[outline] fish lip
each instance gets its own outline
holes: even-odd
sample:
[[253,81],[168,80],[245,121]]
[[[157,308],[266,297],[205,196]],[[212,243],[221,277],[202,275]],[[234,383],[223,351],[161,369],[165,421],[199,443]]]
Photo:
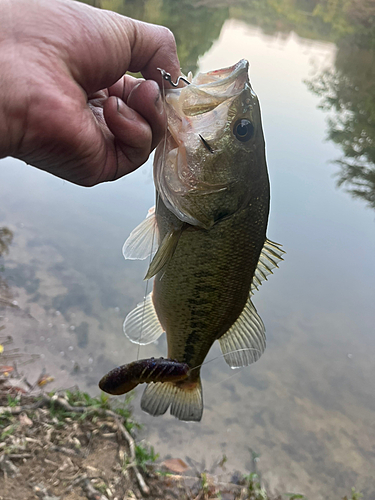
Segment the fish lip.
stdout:
[[170,94],[181,95],[181,93],[188,92],[194,87],[199,87],[200,90],[210,94],[210,88],[215,92],[216,87],[222,87],[221,94],[226,95],[224,88],[229,87],[234,83],[231,93],[232,96],[237,95],[244,87],[247,83],[251,87],[249,79],[249,62],[245,59],[241,59],[240,61],[233,65],[223,69],[211,71],[204,73],[200,73],[192,80],[191,84],[181,88],[167,89],[166,94]]
[[246,83],[249,83],[249,79],[248,75],[249,71],[249,62],[245,59],[241,59],[239,62],[229,67],[207,72],[208,73],[200,73],[193,79],[192,84],[198,85],[204,91],[207,87],[226,86],[225,85],[229,86],[231,83],[236,82],[234,90],[242,89]]
[[249,68],[249,62],[245,59],[241,59],[240,61],[233,65],[228,67],[217,70],[210,71],[204,74],[210,76],[211,74],[214,78],[216,75],[220,76],[225,75],[230,76],[234,75],[235,76],[239,73],[243,71],[244,71],[248,72]]

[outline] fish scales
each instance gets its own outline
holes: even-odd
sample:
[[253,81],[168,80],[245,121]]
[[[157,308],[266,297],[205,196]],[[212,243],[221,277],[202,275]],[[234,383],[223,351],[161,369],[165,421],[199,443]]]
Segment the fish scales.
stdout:
[[[153,294],[155,308],[161,323],[167,334],[168,344],[168,357],[187,363],[191,367],[201,365],[214,341],[227,331],[240,314],[247,300],[253,276],[265,238],[264,224],[260,223],[268,210],[268,198],[266,193],[254,204],[228,218],[222,220],[209,231],[196,229],[190,226],[183,231],[174,254],[166,270],[155,277]],[[160,215],[161,236],[169,229],[164,216]],[[199,378],[199,370],[193,370],[190,376],[190,381]],[[164,212],[165,208],[160,208],[160,212]]]
[[[200,367],[213,343],[218,340],[226,362],[234,369],[258,361],[265,348],[265,328],[251,300],[253,293],[282,258],[283,251],[280,246],[266,238],[270,194],[259,102],[249,82],[247,61],[242,60],[232,67],[200,74],[186,87],[166,91],[165,102],[168,121],[168,132],[165,139],[157,148],[154,161],[154,179],[156,191],[156,208],[150,210],[145,220],[131,233],[123,248],[124,258],[143,259],[149,256],[153,242],[157,239],[158,247],[147,272],[146,279],[155,278],[152,292],[125,319],[124,332],[131,341],[143,345],[153,342],[165,331],[167,336],[168,356],[177,363],[170,374],[178,375],[178,380],[163,374],[162,383],[152,371],[148,377],[134,377],[148,383],[141,400],[141,408],[153,416],[163,415],[170,407],[171,414],[182,420],[198,421],[202,418],[203,406]],[[110,377],[111,390],[116,391],[116,384],[121,385],[121,376]]]

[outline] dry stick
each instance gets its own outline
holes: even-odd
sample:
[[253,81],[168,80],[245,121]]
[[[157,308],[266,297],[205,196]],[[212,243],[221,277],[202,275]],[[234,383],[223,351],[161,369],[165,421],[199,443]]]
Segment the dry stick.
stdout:
[[135,475],[143,495],[150,495],[150,490],[148,486],[147,486],[143,477],[135,463],[136,461],[135,448],[135,444],[134,440],[121,422],[116,413],[110,410],[106,410],[106,414],[113,417],[117,425],[120,432],[123,436],[128,444],[130,453],[131,463],[128,467],[131,467]]
[[[133,471],[135,475],[142,493],[146,496],[150,494],[150,490],[145,481],[136,464],[135,445],[135,441],[126,429],[115,412],[103,409],[101,413],[114,419],[121,435],[123,436],[129,447],[131,462],[129,466]],[[33,405],[12,407],[0,407],[0,413],[10,412],[13,415],[17,415],[26,410],[33,410],[45,406],[49,407],[53,403],[68,412],[83,413],[89,411],[87,407],[79,406],[71,406],[65,399],[55,396],[51,398],[44,393],[42,399]]]

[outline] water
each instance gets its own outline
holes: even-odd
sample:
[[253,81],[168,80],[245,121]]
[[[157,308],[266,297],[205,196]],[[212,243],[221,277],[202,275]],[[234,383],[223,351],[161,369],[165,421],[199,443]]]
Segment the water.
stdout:
[[[354,486],[362,491],[367,499],[374,499],[375,434],[374,367],[375,352],[374,261],[375,236],[370,177],[365,185],[365,195],[356,198],[336,185],[345,168],[332,162],[343,156],[343,143],[325,140],[331,129],[325,113],[317,107],[321,100],[307,82],[320,81],[325,68],[344,76],[363,92],[373,84],[368,58],[371,52],[333,43],[336,34],[334,22],[328,34],[327,24],[297,21],[294,33],[284,19],[302,16],[301,10],[264,16],[244,9],[245,2],[210,9],[210,2],[199,10],[184,7],[181,14],[192,16],[196,39],[188,36],[188,23],[176,15],[173,2],[116,2],[118,12],[169,25],[174,31],[180,48],[183,69],[210,70],[230,65],[244,57],[251,62],[251,82],[261,101],[271,186],[271,210],[268,237],[283,244],[287,252],[284,262],[254,296],[254,302],[267,327],[267,351],[255,365],[233,373],[221,358],[202,368],[205,409],[201,424],[182,423],[167,415],[154,419],[139,410],[139,392],[134,404],[135,417],[145,424],[145,436],[163,456],[192,457],[209,465],[226,454],[228,469],[251,470],[254,466],[251,451],[261,455],[257,465],[269,487],[280,492],[295,491],[315,499],[340,498]],[[122,319],[144,296],[146,262],[124,262],[121,253],[122,243],[133,228],[143,219],[154,200],[151,160],[138,171],[114,183],[87,189],[75,186],[10,158],[0,161],[0,225],[13,231],[13,242],[0,264],[2,296],[17,301],[19,308],[3,307],[0,311],[0,335],[11,334],[24,353],[39,353],[42,359],[23,368],[32,382],[43,368],[56,379],[50,387],[67,387],[77,384],[95,394],[99,378],[112,367],[137,359],[137,348],[122,335]],[[166,355],[165,338],[157,344],[140,348],[140,357]],[[203,34],[198,22],[213,21]],[[220,355],[219,349],[214,346],[209,358]],[[352,189],[355,176],[343,188]],[[103,8],[110,8],[114,3],[102,1]],[[338,113],[331,109],[330,115],[334,120]],[[375,169],[366,155],[367,166]]]

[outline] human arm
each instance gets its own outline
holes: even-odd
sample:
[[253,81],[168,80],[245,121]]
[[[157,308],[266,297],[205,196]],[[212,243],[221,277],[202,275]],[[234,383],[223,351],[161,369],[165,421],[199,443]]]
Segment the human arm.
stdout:
[[[0,157],[12,156],[77,184],[91,186],[105,181],[114,180],[134,170],[146,161],[150,153],[160,140],[165,128],[165,118],[158,85],[161,80],[157,67],[165,68],[175,80],[180,72],[173,35],[165,28],[136,21],[108,11],[103,11],[72,0],[0,0],[0,65],[2,76],[0,82]],[[141,83],[129,75],[123,76],[126,71],[141,72],[146,80]]]

